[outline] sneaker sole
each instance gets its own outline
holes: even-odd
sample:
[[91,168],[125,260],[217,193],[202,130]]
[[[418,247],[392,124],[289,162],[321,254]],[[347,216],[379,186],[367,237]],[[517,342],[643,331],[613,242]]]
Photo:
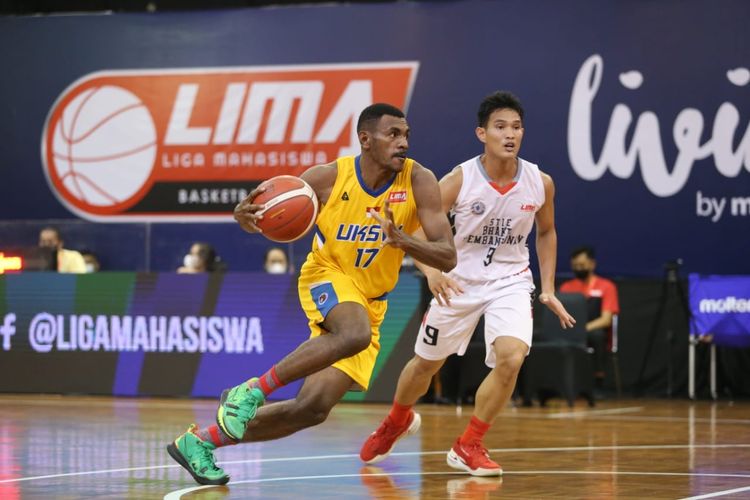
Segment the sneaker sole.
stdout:
[[187,462],[184,457],[174,443],[170,443],[166,448],[169,455],[193,477],[196,482],[202,485],[223,485],[229,482],[230,478],[228,475],[221,478],[213,480],[196,475]]
[[447,465],[454,469],[467,472],[471,475],[480,477],[499,476],[503,474],[502,468],[494,469],[483,469],[485,468],[472,469],[458,456],[452,448],[448,453],[446,459]]
[[368,461],[364,461],[365,464],[372,465],[378,463],[387,458],[395,446],[398,441],[404,437],[412,435],[418,432],[421,425],[421,417],[419,413],[414,412],[414,417],[410,425],[405,432],[398,437],[396,439],[390,448],[384,454],[378,455],[372,459]]
[[226,402],[229,393],[231,389],[226,389],[221,393],[219,408],[217,409],[216,422],[220,428],[227,436],[236,441],[241,441],[243,436],[238,437],[236,436],[228,430],[224,423],[224,403]]

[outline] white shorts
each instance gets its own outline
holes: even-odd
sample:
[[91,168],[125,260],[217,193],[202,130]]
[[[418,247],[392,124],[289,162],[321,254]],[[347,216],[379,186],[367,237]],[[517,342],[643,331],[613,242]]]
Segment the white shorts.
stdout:
[[451,306],[441,306],[433,299],[420,327],[415,346],[415,353],[426,360],[442,360],[455,353],[464,355],[481,315],[485,314],[485,331],[486,365],[493,369],[495,365],[495,356],[492,345],[498,337],[509,336],[522,340],[530,349],[532,341],[533,320],[532,313],[532,293],[535,289],[531,271],[527,269],[522,273],[492,282],[474,283],[456,279],[464,290],[463,294],[451,298]]

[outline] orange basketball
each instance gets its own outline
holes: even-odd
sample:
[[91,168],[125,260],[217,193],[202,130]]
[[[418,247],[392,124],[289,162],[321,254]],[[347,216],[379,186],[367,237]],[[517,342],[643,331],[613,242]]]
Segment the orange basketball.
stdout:
[[260,194],[252,201],[256,204],[262,204],[266,207],[257,213],[264,217],[255,224],[263,230],[262,234],[272,241],[284,243],[294,241],[304,236],[311,228],[316,220],[318,212],[318,202],[316,194],[310,185],[300,178],[288,175],[281,175],[264,181],[259,187],[264,187],[265,191]]

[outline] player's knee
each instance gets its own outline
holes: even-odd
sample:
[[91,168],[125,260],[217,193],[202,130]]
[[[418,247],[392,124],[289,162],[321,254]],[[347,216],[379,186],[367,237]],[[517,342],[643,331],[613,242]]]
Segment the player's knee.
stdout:
[[440,361],[427,360],[419,356],[415,356],[412,361],[412,365],[416,376],[431,376],[435,374],[439,369],[443,362],[442,360]]
[[515,377],[520,370],[525,358],[525,352],[515,351],[513,352],[505,353],[497,358],[496,365],[496,369],[503,377]]
[[303,423],[305,427],[310,427],[318,425],[324,422],[327,418],[330,412],[331,408],[317,403],[313,401],[301,404],[298,409],[297,414],[297,418]]
[[371,335],[370,330],[358,329],[357,330],[353,330],[348,333],[342,347],[343,351],[342,353],[344,357],[348,357],[353,356],[368,348],[371,342]]

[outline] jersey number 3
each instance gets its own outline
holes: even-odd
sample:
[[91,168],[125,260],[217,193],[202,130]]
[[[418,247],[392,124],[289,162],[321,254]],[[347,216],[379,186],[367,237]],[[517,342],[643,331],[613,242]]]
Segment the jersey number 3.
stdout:
[[494,254],[496,250],[496,247],[489,247],[487,255],[483,262],[483,263],[485,267],[489,266],[492,262],[492,259]]
[[355,267],[367,268],[372,262],[380,250],[379,248],[357,248],[357,256],[355,262]]

